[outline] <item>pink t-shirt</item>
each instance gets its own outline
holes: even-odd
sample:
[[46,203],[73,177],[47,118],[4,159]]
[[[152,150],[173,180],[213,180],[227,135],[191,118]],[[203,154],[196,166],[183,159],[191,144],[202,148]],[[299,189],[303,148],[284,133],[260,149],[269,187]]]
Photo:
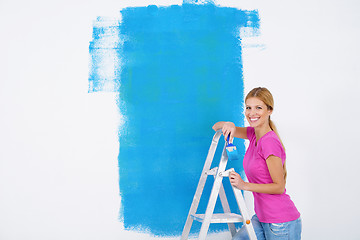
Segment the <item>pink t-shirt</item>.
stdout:
[[[285,152],[278,137],[275,132],[271,131],[267,133],[256,142],[256,137],[254,128],[248,126],[247,131],[247,136],[250,141],[250,143],[245,155],[243,163],[244,169],[249,182],[252,183],[264,184],[273,182],[267,166],[266,159],[271,155],[281,158],[283,165],[286,158]],[[261,222],[268,223],[278,223],[292,221],[297,219],[301,216],[288,194],[286,194],[286,188],[283,194],[269,194],[253,192],[254,198],[255,212]]]

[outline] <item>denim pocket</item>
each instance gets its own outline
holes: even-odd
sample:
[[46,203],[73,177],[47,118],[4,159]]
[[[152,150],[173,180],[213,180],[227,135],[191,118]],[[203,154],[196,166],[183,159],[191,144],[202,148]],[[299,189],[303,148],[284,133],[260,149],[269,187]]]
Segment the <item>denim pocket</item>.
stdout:
[[282,237],[282,236],[286,237],[288,234],[288,223],[286,222],[284,223],[270,223],[269,226],[271,233],[275,235],[276,236]]

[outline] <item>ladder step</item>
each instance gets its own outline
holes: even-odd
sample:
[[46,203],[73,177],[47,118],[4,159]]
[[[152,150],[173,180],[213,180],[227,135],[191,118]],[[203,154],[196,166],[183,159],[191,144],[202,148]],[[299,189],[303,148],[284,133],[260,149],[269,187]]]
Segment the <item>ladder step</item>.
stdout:
[[214,168],[209,170],[205,172],[205,174],[210,175],[214,175],[214,177],[217,173],[218,167],[214,167]]
[[[230,223],[243,222],[243,218],[241,215],[233,213],[222,213],[218,214],[213,214],[210,223]],[[201,222],[203,222],[205,214],[194,214],[190,216],[195,220]]]

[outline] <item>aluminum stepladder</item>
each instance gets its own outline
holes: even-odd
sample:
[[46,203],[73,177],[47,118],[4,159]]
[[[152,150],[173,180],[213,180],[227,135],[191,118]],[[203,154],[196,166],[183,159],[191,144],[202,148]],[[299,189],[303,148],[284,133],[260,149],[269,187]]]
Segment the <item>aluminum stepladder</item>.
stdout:
[[[235,169],[225,170],[228,159],[225,147],[225,145],[220,160],[219,166],[212,169],[210,169],[216,150],[220,138],[222,134],[221,129],[215,133],[201,174],[201,175],[187,218],[182,234],[181,240],[186,240],[188,238],[193,221],[194,220],[202,222],[198,239],[205,240],[211,222],[212,223],[227,223],[232,236],[236,234],[235,222],[243,222],[243,225],[246,229],[250,240],[257,240],[255,233],[241,190],[234,187],[232,187],[241,215],[233,213],[231,213],[229,205],[222,182],[223,177],[229,177],[229,173]],[[200,200],[208,175],[213,175],[215,179],[213,184],[205,214],[196,214]],[[224,213],[218,214],[213,213],[218,195],[220,198]]]

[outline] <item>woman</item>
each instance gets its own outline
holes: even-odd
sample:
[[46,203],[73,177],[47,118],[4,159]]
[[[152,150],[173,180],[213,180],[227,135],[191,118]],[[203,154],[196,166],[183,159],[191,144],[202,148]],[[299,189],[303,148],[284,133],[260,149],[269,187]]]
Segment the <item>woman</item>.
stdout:
[[[212,127],[216,131],[222,129],[223,135],[227,137],[229,134],[231,143],[234,137],[249,139],[250,142],[244,158],[243,165],[248,182],[244,182],[238,173],[232,172],[230,176],[230,183],[241,190],[252,191],[254,196],[255,214],[252,218],[252,221],[258,240],[267,239],[265,240],[285,239],[296,240],[301,239],[301,221],[300,214],[290,198],[286,193],[285,185],[286,181],[286,168],[285,161],[286,157],[285,150],[274,125],[270,119],[273,109],[274,102],[271,93],[265,88],[258,87],[249,92],[245,99],[246,110],[245,111],[245,116],[251,127],[237,127],[231,122],[218,122]],[[245,229],[241,228],[232,239],[249,239]]]

